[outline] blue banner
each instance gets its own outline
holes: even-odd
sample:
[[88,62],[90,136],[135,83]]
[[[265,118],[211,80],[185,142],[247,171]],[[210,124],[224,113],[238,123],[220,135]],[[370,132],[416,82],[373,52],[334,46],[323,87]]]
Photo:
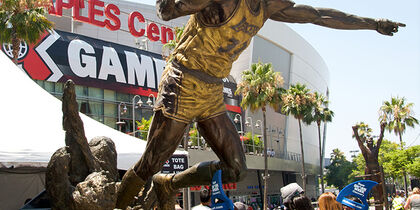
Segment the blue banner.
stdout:
[[[348,185],[342,190],[340,192],[338,195],[336,200],[344,205],[348,206],[357,210],[368,210],[369,206],[367,202],[369,192],[374,186],[378,184],[379,183],[369,180],[360,180],[362,181],[357,181],[352,183]],[[348,197],[352,197],[351,196],[358,198],[363,203],[356,202],[348,198]]]
[[221,170],[219,170],[214,173],[211,184],[211,197],[212,209],[234,210],[233,202],[227,197],[223,190],[223,185],[221,180],[222,175]]

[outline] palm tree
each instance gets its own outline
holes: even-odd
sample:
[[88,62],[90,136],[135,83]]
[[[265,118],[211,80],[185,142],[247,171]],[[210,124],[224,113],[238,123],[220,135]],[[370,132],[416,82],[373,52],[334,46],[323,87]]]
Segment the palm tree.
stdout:
[[53,23],[46,18],[47,10],[46,10],[51,4],[50,0],[2,0],[0,7],[0,43],[11,43],[13,51],[13,61],[17,63],[21,41],[26,41],[30,43],[34,43],[38,41],[41,35],[47,30],[52,29]]
[[320,168],[320,173],[321,185],[322,193],[324,193],[324,184],[323,175],[322,160],[323,162],[322,153],[321,132],[320,128],[321,126],[321,122],[331,122],[334,115],[334,112],[332,111],[327,107],[329,102],[324,95],[321,94],[317,92],[314,93],[315,100],[314,107],[312,115],[308,115],[304,117],[303,121],[307,124],[311,124],[311,123],[316,121],[318,130],[319,146]]
[[266,106],[270,106],[274,108],[277,108],[280,98],[280,94],[283,90],[282,87],[284,82],[283,78],[279,72],[274,72],[272,68],[271,64],[263,64],[260,62],[251,65],[251,67],[249,70],[245,70],[242,74],[242,81],[238,84],[238,88],[235,94],[242,94],[243,97],[241,102],[241,106],[245,109],[250,108],[251,111],[254,111],[258,109],[261,109],[263,113],[263,131],[264,153],[264,165],[265,169],[264,176],[264,208],[262,209],[267,209],[267,187],[268,169],[267,154],[266,121]]
[[[401,150],[403,150],[404,145],[403,144],[402,135],[405,131],[407,126],[414,128],[415,124],[419,124],[418,120],[412,116],[412,111],[413,103],[406,103],[405,98],[395,97],[391,97],[391,101],[384,101],[383,104],[380,108],[380,112],[379,121],[386,124],[386,129],[390,132],[394,131],[395,134],[399,136]],[[403,171],[404,181],[406,196],[408,192],[407,189],[407,179],[405,171]]]
[[[311,114],[314,106],[315,100],[315,94],[311,93],[309,89],[303,84],[298,83],[295,85],[291,85],[291,87],[285,92],[281,95],[282,105],[281,110],[283,114],[288,115],[293,115],[298,121],[300,136],[301,154],[302,170],[301,168],[302,174],[302,178],[304,191],[306,192],[306,177],[304,163],[305,163],[304,158],[304,153],[302,133],[302,122],[304,118]],[[305,120],[304,123],[308,123]]]

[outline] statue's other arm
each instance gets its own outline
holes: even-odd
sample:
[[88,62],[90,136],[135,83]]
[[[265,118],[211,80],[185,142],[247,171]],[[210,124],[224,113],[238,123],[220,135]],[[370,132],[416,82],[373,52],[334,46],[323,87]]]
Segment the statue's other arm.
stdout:
[[379,151],[380,146],[382,142],[384,135],[385,128],[386,124],[385,123],[381,123],[380,128],[380,133],[377,143],[377,150]]
[[211,3],[212,0],[157,0],[156,3],[157,14],[159,18],[166,21],[182,16],[193,14],[200,11]]
[[365,146],[360,138],[358,131],[359,127],[360,126],[356,125],[352,127],[354,135],[354,137],[355,137],[362,152],[362,154],[365,158],[366,161],[368,155],[370,152],[370,150]]
[[400,26],[404,27],[404,24],[383,19],[375,19],[363,17],[345,13],[334,9],[322,8],[316,8],[311,6],[294,4],[294,2],[287,0],[266,0],[267,19],[268,18],[278,21],[294,23],[310,23],[331,28],[353,30],[360,29],[375,30],[382,34],[391,36],[397,31]]

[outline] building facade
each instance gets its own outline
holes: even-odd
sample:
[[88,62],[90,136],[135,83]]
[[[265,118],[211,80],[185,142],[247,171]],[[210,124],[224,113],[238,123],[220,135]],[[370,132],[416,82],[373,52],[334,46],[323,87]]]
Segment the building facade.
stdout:
[[[155,7],[129,1],[106,1],[92,0],[64,2],[57,0],[48,18],[54,22],[56,33],[46,33],[37,45],[29,45],[27,52],[22,51],[19,60],[19,64],[23,70],[43,88],[57,97],[61,97],[64,82],[71,78],[76,84],[76,92],[80,111],[114,129],[142,138],[142,132],[137,129],[137,121],[150,119],[160,77],[165,64],[164,56],[169,52],[162,50],[163,45],[175,37],[175,28],[184,26],[189,17],[183,17],[167,22],[161,20],[156,16]],[[236,84],[240,82],[242,71],[249,68],[251,64],[256,62],[271,63],[275,71],[281,72],[285,82],[285,88],[298,82],[305,84],[312,90],[328,95],[329,76],[328,69],[321,56],[305,40],[283,23],[268,21],[251,42],[250,46],[245,50],[234,64],[230,76],[224,79],[224,92],[226,107],[240,134],[262,135],[262,113],[245,111],[239,107],[240,98],[234,95]],[[268,189],[271,203],[279,203],[280,188],[289,183],[296,182],[301,185],[300,166],[301,156],[297,121],[291,116],[286,116],[270,108],[267,112],[267,128],[269,155],[269,170]],[[263,182],[261,177],[264,166],[262,144],[249,144],[243,136],[249,174],[243,182],[225,186],[233,200],[240,200],[250,204],[260,202]],[[307,195],[313,198],[317,197],[319,164],[318,143],[318,133],[315,125],[303,126],[305,161],[307,173]],[[198,133],[191,136],[189,147],[189,166],[202,161],[217,158]],[[192,202],[197,204],[199,187],[191,188],[193,196]],[[2,49],[7,53],[11,48],[5,44]]]

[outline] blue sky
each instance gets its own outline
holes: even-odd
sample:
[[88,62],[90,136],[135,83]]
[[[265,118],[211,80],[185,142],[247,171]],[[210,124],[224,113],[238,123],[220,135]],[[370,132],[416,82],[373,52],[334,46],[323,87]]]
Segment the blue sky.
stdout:
[[[328,126],[327,133],[326,156],[335,148],[339,148],[348,155],[350,150],[358,149],[357,143],[352,137],[351,126],[358,122],[363,121],[369,124],[375,135],[379,135],[378,110],[384,100],[390,100],[391,96],[405,97],[407,101],[414,103],[414,115],[420,119],[420,0],[409,0],[401,2],[394,1],[364,0],[341,1],[333,0],[312,1],[308,0],[298,0],[297,3],[306,4],[319,7],[333,8],[360,16],[376,18],[385,18],[408,24],[392,37],[381,35],[373,31],[345,31],[325,28],[307,24],[287,24],[303,37],[318,51],[325,61],[330,71],[330,108],[336,113],[332,123]],[[420,145],[420,126],[414,129],[409,128],[403,137],[404,142],[408,145]],[[385,132],[385,138],[396,142],[400,141],[395,135]]]
[[[375,135],[379,134],[378,110],[384,100],[390,100],[391,96],[405,97],[407,101],[415,103],[414,108],[415,117],[420,118],[420,1],[416,0],[397,1],[363,0],[324,0],[320,1],[310,0],[296,0],[295,3],[306,4],[317,7],[333,8],[360,16],[376,18],[386,18],[407,24],[406,28],[401,28],[399,32],[392,37],[380,35],[374,31],[345,31],[326,28],[309,24],[287,24],[308,41],[319,53],[325,61],[330,71],[330,108],[336,113],[333,122],[329,124],[327,131],[326,157],[337,147],[349,157],[349,151],[358,149],[357,143],[352,137],[352,131],[351,126],[361,121],[369,124]],[[420,145],[420,127],[415,129],[409,128],[403,137],[404,142],[408,145]],[[386,133],[385,138],[398,143],[398,138],[393,134]],[[151,0],[141,0],[142,3],[154,5],[155,1]]]

